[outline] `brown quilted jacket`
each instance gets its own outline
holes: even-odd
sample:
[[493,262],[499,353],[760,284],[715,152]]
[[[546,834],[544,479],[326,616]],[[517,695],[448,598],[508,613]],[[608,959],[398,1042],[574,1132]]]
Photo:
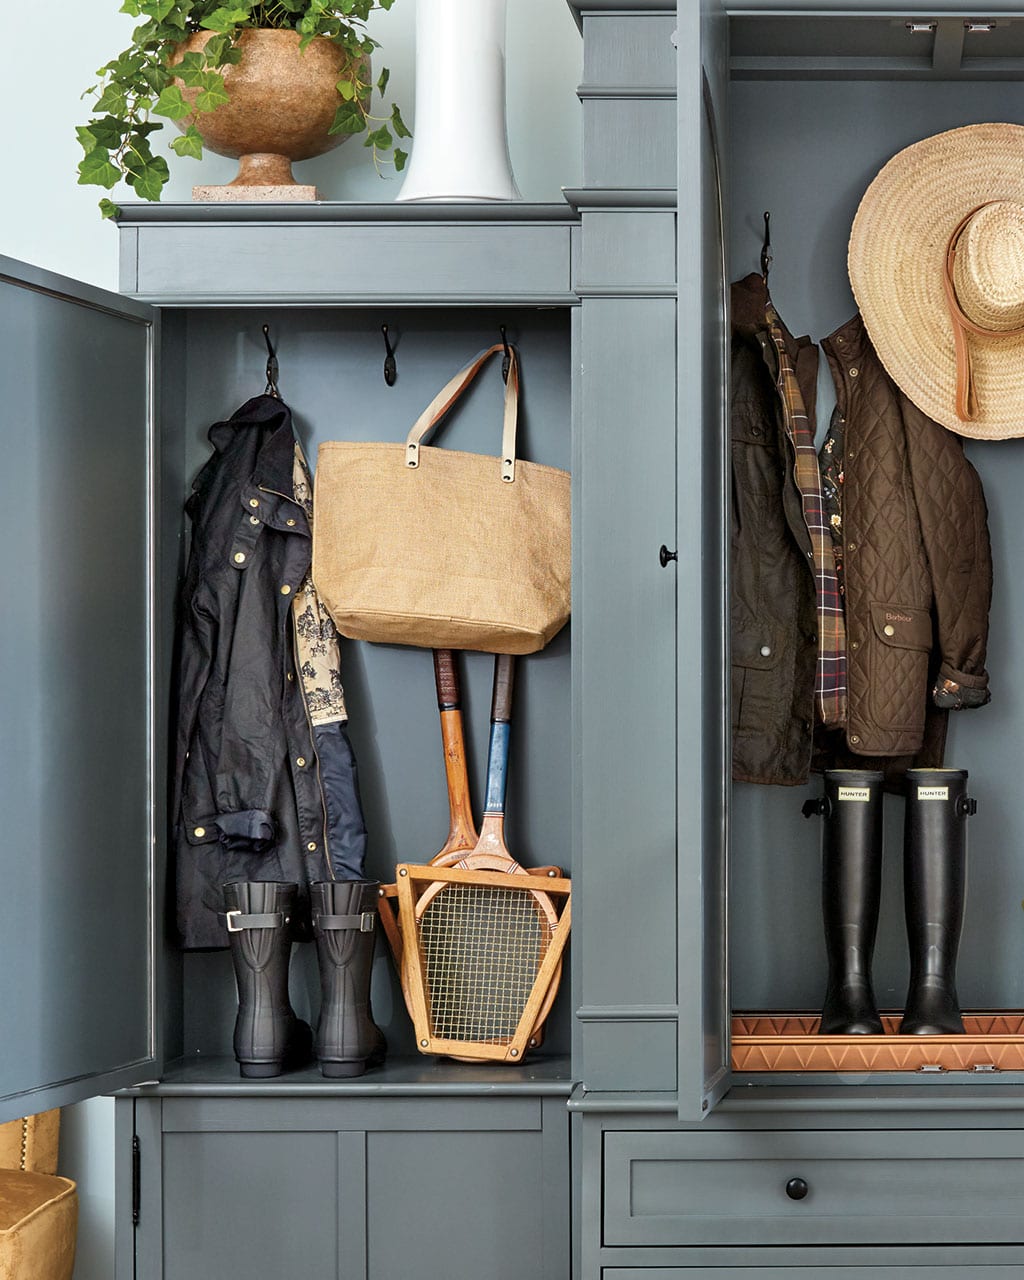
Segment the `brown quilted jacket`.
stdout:
[[[783,438],[769,351],[762,340],[764,288],[757,275],[733,285],[732,464],[732,527],[733,778],[750,782],[792,784],[806,782],[811,767],[880,767],[892,778],[909,766],[934,767],[942,765],[948,709],[988,701],[985,661],[991,591],[991,560],[984,493],[960,438],[926,418],[888,379],[857,316],[824,342],[845,427],[844,524],[849,693],[847,726],[829,733],[812,724],[815,627],[813,592],[789,455]],[[809,410],[813,407],[814,349],[806,340],[790,340]]]
[[[926,741],[926,715],[930,705],[943,710],[987,703],[989,678],[985,667],[992,575],[986,505],[980,479],[964,453],[962,439],[929,419],[906,398],[885,373],[858,315],[822,343],[835,382],[838,412],[845,418],[843,525],[848,657],[849,713],[845,736],[851,754],[890,757],[918,754]],[[933,727],[928,736],[941,752],[941,738]]]

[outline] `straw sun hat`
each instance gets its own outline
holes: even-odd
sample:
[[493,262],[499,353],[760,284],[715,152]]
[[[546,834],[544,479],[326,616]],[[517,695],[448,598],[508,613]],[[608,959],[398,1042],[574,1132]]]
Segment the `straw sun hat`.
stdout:
[[866,190],[852,225],[848,261],[850,280],[866,329],[881,361],[896,384],[926,415],[960,435],[984,439],[1024,436],[1024,125],[989,123],[960,128],[930,137],[901,151],[884,166]]

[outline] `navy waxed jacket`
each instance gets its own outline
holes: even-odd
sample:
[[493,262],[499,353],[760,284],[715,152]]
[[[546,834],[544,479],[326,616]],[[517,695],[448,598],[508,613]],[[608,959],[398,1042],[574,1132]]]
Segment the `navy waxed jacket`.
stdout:
[[292,936],[309,937],[309,884],[319,881],[363,878],[366,838],[353,755],[346,730],[335,633],[310,584],[311,534],[308,475],[286,404],[272,395],[251,398],[227,421],[214,424],[208,433],[214,452],[196,478],[185,509],[191,522],[191,547],[180,599],[177,670],[173,698],[175,741],[171,818],[176,870],[178,928],[184,948],[227,947],[221,885],[234,879],[297,882],[300,904]]

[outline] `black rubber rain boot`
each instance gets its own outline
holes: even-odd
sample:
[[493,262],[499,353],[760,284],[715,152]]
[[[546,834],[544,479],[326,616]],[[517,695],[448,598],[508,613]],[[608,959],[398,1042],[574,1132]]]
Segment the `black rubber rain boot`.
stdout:
[[963,920],[966,883],[966,819],[976,811],[976,803],[967,796],[967,771],[954,769],[908,770],[904,846],[904,898],[911,967],[909,987],[900,1031],[904,1034],[962,1034],[964,1030],[955,983],[955,968]]
[[316,1053],[323,1076],[332,1078],[357,1076],[385,1061],[386,1043],[383,1034],[373,1021],[370,1003],[370,983],[378,909],[379,882],[363,880],[315,883],[311,887],[312,919],[320,972],[322,998],[319,1024],[316,1039]]
[[805,817],[818,812],[824,816],[822,871],[822,905],[829,980],[819,1026],[819,1035],[883,1034],[872,987],[871,968],[879,911],[881,886],[883,774],[879,771],[831,770],[824,773],[825,793],[822,799],[804,804]]
[[239,1002],[234,1032],[234,1051],[242,1077],[267,1078],[306,1064],[312,1055],[312,1030],[296,1016],[289,1001],[288,976],[292,932],[289,924],[296,907],[297,887],[294,883],[268,882],[234,882],[223,885],[226,919]]

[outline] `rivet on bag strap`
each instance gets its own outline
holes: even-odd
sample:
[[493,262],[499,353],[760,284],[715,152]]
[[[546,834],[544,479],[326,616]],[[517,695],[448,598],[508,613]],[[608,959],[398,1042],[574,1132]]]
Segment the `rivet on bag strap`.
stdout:
[[[447,383],[416,421],[409,433],[406,444],[406,465],[415,469],[419,464],[419,448],[425,437],[450,410],[482,367],[491,356],[505,352],[504,344],[496,344],[480,353]],[[510,357],[509,374],[505,389],[501,466],[501,479],[508,484],[515,480],[516,442],[519,385],[518,362],[514,347],[508,348]]]

